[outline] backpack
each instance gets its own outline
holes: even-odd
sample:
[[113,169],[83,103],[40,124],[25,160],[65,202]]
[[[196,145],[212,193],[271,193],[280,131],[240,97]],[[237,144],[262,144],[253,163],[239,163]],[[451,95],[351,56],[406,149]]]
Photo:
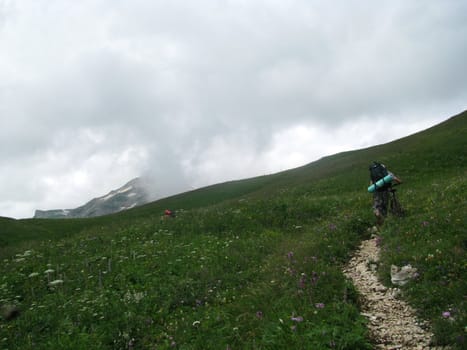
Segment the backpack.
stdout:
[[[369,168],[371,181],[374,183],[388,175],[388,171],[384,165],[378,162],[374,161],[370,166]],[[382,187],[386,187],[388,186],[384,186]]]

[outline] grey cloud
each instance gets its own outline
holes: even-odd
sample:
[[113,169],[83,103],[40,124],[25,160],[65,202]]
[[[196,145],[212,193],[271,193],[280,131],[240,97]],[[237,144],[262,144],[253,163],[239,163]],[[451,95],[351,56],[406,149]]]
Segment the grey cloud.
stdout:
[[[286,137],[276,138],[299,126],[329,131],[340,130],[348,121],[362,126],[369,119],[391,118],[394,123],[415,122],[440,114],[446,117],[466,107],[467,75],[463,62],[467,53],[467,4],[462,1],[439,2],[435,1],[396,1],[382,4],[366,1],[344,2],[314,2],[297,0],[285,2],[257,1],[112,1],[76,3],[71,11],[66,3],[44,1],[15,3],[7,9],[0,8],[0,121],[5,127],[0,129],[1,165],[19,159],[9,173],[12,177],[18,172],[34,177],[38,191],[24,190],[37,200],[45,196],[40,178],[63,176],[56,183],[65,183],[67,164],[85,172],[113,170],[111,183],[128,181],[124,176],[147,174],[156,178],[158,195],[166,195],[203,182],[203,177],[218,180],[232,175],[245,176],[244,164],[263,166],[272,159],[271,150],[280,149],[280,155],[287,154],[286,147],[278,147],[277,142],[286,142]],[[134,160],[117,161],[119,153],[123,154],[135,148]],[[103,176],[94,174],[87,181],[99,187],[103,184],[92,177]],[[93,156],[105,163],[100,167],[90,160]],[[35,165],[42,159],[49,159],[46,167]],[[59,162],[60,157],[74,159]]]

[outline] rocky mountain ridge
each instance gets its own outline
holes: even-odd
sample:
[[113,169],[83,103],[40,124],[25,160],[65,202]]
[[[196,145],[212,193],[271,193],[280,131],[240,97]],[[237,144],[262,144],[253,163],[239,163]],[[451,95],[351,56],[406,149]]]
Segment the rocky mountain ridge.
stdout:
[[150,200],[150,196],[145,183],[144,180],[138,177],[130,181],[123,186],[101,197],[95,198],[80,207],[73,209],[36,210],[33,218],[80,218],[100,216],[114,213],[125,210],[148,203]]

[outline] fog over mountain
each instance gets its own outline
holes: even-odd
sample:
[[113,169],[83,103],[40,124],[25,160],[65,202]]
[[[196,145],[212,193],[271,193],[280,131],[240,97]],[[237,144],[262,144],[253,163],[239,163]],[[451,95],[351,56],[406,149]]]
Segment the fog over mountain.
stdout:
[[455,0],[442,1],[428,0],[377,2],[367,0],[347,1],[275,1],[253,0],[186,1],[136,0],[132,1],[86,0],[75,2],[40,0],[0,1],[0,207],[0,216],[31,217],[36,209],[75,208],[140,176],[152,177],[157,198],[218,182],[266,174],[302,165],[329,154],[386,142],[426,128],[466,109],[467,102],[467,2]]

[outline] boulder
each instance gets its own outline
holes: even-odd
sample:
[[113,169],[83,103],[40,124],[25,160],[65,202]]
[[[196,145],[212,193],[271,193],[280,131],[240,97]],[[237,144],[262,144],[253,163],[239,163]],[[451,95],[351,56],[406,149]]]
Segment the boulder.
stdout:
[[417,269],[413,267],[409,264],[399,268],[398,266],[394,265],[391,266],[391,282],[395,285],[399,286],[403,286],[404,285],[417,276]]

